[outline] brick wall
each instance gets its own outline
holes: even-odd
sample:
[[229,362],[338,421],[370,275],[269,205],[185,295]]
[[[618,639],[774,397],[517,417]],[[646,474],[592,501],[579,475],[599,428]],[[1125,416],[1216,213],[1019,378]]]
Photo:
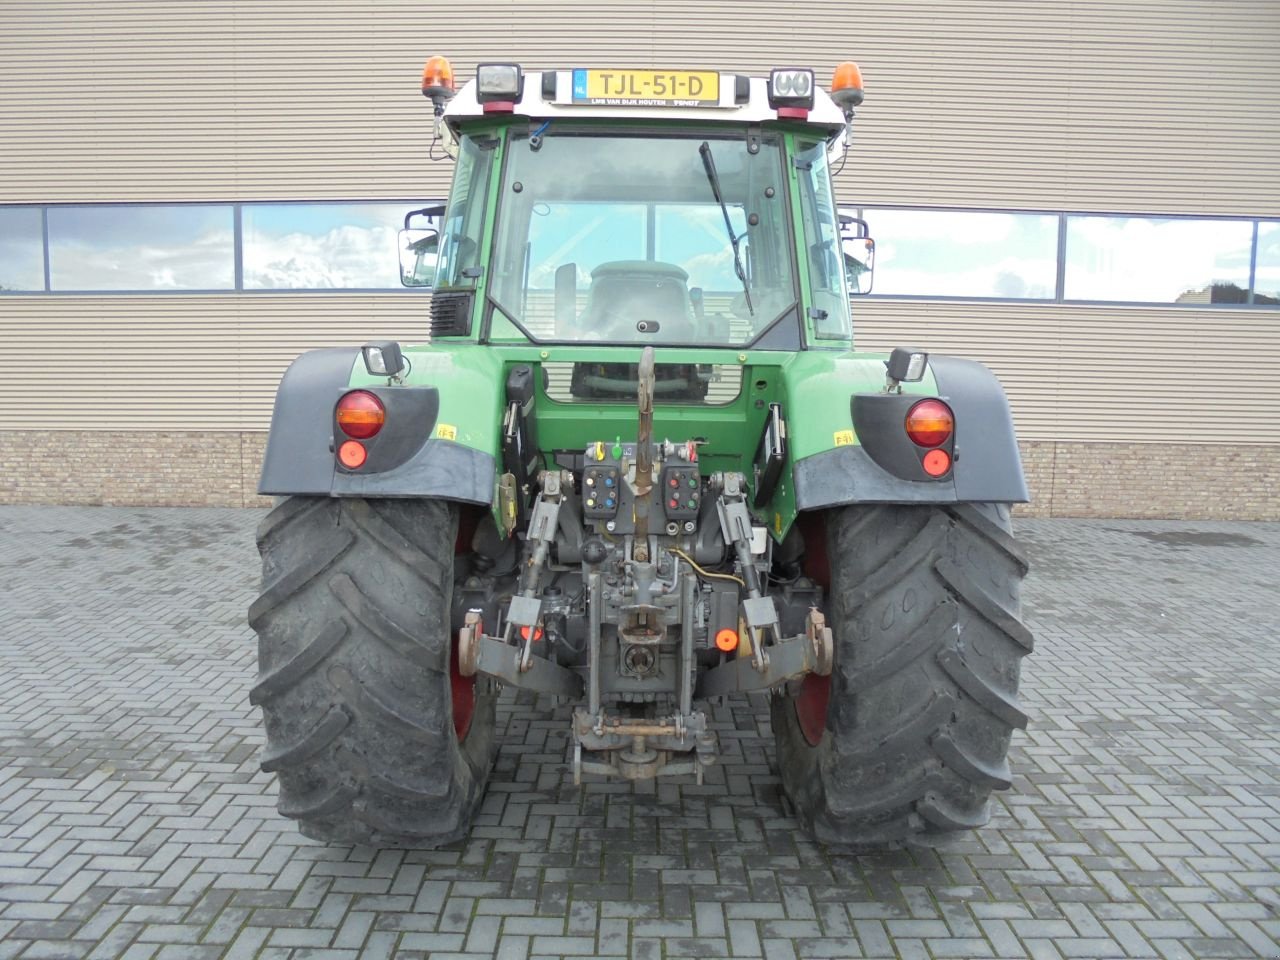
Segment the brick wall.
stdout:
[[1033,502],[1018,511],[1028,516],[1280,520],[1280,445],[1093,443],[1057,441],[1023,441],[1020,445]]
[[0,438],[0,503],[88,505],[207,506],[269,506],[270,499],[256,497],[256,486],[267,435],[260,432],[159,432],[155,433],[58,431],[54,432],[11,432]]
[[[0,503],[187,506],[266,506],[270,501],[255,494],[266,437],[262,432],[67,432],[11,432],[0,438]],[[1280,520],[1280,445],[1192,445],[1024,441],[1020,445],[1033,502],[1017,511],[1027,516]]]

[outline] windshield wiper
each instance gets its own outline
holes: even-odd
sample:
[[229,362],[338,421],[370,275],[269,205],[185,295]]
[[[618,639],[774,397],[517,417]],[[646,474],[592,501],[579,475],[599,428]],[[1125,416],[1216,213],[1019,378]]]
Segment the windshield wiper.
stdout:
[[703,141],[699,150],[714,197],[721,207],[727,232],[733,249],[735,272],[742,284],[749,315],[755,316],[749,290],[749,285],[740,259],[739,243],[743,236],[736,235],[732,226],[729,210],[723,198],[719,178],[715,167],[709,142]]

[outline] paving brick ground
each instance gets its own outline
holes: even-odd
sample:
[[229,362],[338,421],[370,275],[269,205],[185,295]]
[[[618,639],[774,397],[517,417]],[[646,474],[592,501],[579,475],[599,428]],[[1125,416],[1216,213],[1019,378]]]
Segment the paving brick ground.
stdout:
[[1015,783],[984,830],[896,850],[861,852],[821,848],[800,836],[775,778],[766,710],[743,700],[715,715],[728,759],[704,785],[573,787],[565,767],[567,721],[510,698],[503,708],[504,744],[481,815],[468,841],[445,850],[378,850],[314,844],[276,814],[274,781],[258,771],[259,724],[245,697],[255,674],[253,642],[243,616],[256,587],[255,510],[0,508],[0,957],[551,957],[1276,957],[1280,951],[1280,524],[1026,520],[1019,527],[1035,562],[1026,594],[1039,649],[1025,664],[1023,694],[1032,725],[1014,744]]

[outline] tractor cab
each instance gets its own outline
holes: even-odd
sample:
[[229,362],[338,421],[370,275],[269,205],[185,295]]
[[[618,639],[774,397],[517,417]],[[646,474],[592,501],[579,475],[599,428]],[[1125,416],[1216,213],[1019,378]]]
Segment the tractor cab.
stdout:
[[[775,70],[768,79],[705,71],[571,69],[527,73],[514,64],[481,64],[475,80],[456,91],[447,63],[432,57],[422,87],[436,107],[440,151],[457,159],[450,202],[437,231],[407,235],[401,247],[421,257],[430,244],[436,293],[461,322],[434,334],[492,341],[799,350],[810,346],[847,349],[851,338],[849,294],[869,288],[865,278],[851,291],[845,266],[851,262],[831,189],[830,162],[842,157],[853,107],[861,98],[861,77],[848,71],[832,95],[818,89],[811,70]],[[866,236],[857,239],[859,272],[866,271]],[[406,283],[418,285],[422,273],[405,268]]]

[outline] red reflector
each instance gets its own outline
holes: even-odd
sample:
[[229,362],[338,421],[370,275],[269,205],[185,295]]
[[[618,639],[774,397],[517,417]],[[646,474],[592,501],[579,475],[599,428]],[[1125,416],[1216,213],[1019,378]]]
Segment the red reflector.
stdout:
[[369,439],[379,432],[385,422],[385,410],[380,400],[372,393],[361,390],[346,393],[338,402],[335,415],[339,427],[346,435],[355,439]]
[[[534,628],[532,638],[535,643],[541,640],[543,636],[543,632],[541,628]],[[521,626],[520,631],[521,637],[527,641],[530,637],[530,627],[526,625],[527,626]]]
[[483,112],[487,114],[490,113],[513,113],[515,108],[515,101],[491,101],[483,104]]
[[367,451],[362,444],[354,440],[349,440],[342,443],[338,449],[338,459],[346,469],[357,469],[365,463],[367,458]]
[[716,633],[715,640],[716,647],[721,651],[727,653],[733,651],[738,647],[739,639],[737,632],[729,628],[723,628]]
[[777,115],[779,119],[788,119],[807,120],[809,115],[809,109],[798,107],[784,107],[777,107]]
[[935,449],[928,452],[923,459],[923,467],[926,473],[934,477],[939,477],[947,473],[951,465],[951,457],[945,450]]
[[905,422],[905,429],[911,440],[920,447],[938,447],[950,438],[954,428],[954,419],[951,409],[942,401],[935,399],[927,399],[915,404],[908,413]]

